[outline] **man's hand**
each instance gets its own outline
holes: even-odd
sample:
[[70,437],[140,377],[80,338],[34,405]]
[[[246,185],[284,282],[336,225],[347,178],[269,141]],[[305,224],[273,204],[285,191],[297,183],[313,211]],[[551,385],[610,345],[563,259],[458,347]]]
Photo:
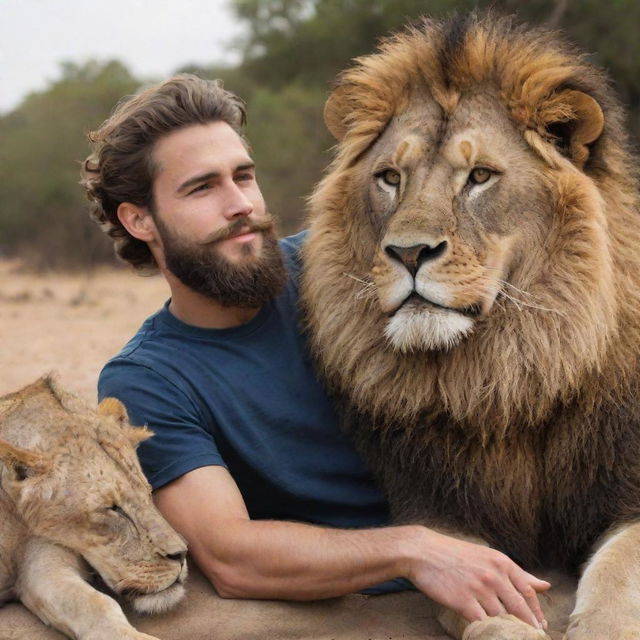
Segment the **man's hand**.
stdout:
[[415,552],[406,571],[407,577],[423,592],[437,602],[457,612],[470,622],[503,613],[510,613],[539,629],[547,626],[536,594],[547,590],[550,584],[524,571],[505,555],[491,548],[443,535],[432,530],[425,529],[417,532]]

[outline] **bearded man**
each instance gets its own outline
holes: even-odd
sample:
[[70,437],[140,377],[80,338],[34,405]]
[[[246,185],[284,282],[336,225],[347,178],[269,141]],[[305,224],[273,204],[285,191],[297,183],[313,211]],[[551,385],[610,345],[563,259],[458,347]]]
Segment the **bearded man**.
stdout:
[[119,105],[112,117],[90,136],[96,148],[84,164],[82,182],[94,204],[92,215],[113,239],[118,256],[141,271],[160,270],[168,282],[172,296],[162,310],[147,319],[133,339],[104,367],[99,380],[99,397],[115,396],[125,403],[133,424],[147,424],[156,435],[140,446],[139,455],[159,509],[188,542],[192,557],[222,597],[306,600],[332,597],[358,591],[381,592],[407,588],[406,578],[431,598],[473,620],[507,611],[538,627],[544,624],[536,593],[550,586],[525,572],[500,552],[445,536],[420,525],[388,526],[387,505],[355,451],[340,430],[332,404],[314,374],[297,316],[299,253],[304,233],[278,243],[256,179],[255,168],[241,131],[246,116],[242,102],[217,83],[182,74]]

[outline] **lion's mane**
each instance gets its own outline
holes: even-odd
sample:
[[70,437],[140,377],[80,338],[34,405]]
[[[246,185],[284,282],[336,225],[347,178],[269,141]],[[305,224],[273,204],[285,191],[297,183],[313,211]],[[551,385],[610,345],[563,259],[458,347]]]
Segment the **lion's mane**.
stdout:
[[[545,30],[525,28],[508,18],[474,14],[465,19],[443,22],[426,19],[383,42],[377,53],[360,59],[342,75],[324,114],[338,142],[333,163],[310,199],[311,234],[306,247],[302,293],[312,344],[320,371],[344,406],[346,426],[382,481],[397,519],[426,521],[480,535],[531,565],[553,555],[561,563],[575,566],[598,535],[615,522],[640,515],[640,452],[638,361],[640,346],[640,231],[635,162],[624,133],[622,112],[604,75],[579,53]],[[374,241],[362,195],[354,187],[363,155],[416,96],[426,86],[445,114],[454,110],[461,95],[485,86],[496,92],[527,144],[546,164],[545,180],[555,202],[545,252],[530,256],[522,267],[523,285],[537,304],[529,306],[503,305],[453,349],[400,354],[384,338],[385,315],[362,287],[371,266]],[[569,126],[578,115],[561,98],[565,90],[584,92],[598,103],[604,116],[604,131],[592,145],[573,148],[571,171],[558,152],[555,123]]]

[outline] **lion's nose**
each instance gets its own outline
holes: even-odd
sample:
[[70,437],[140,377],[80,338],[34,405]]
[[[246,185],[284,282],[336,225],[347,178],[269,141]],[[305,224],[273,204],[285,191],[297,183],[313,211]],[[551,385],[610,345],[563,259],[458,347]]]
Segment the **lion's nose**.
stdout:
[[180,561],[178,562],[182,563],[186,557],[187,553],[186,549],[181,551],[173,553],[169,553],[165,554],[165,557],[170,560]]
[[387,245],[384,250],[387,255],[391,258],[402,263],[414,278],[422,263],[429,261],[434,260],[443,255],[447,247],[447,240],[431,245],[427,244],[420,244],[407,247],[392,245]]

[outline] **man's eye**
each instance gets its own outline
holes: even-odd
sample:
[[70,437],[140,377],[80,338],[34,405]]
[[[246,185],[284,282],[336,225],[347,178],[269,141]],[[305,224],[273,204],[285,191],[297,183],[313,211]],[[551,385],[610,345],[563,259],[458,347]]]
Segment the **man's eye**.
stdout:
[[480,185],[486,183],[490,179],[494,172],[487,168],[483,167],[476,167],[469,173],[468,183],[472,185]]
[[202,191],[208,190],[211,186],[207,183],[204,183],[199,185],[193,189],[189,192],[189,195]]
[[236,177],[236,181],[248,181],[253,179],[253,174],[249,173],[241,173],[243,174],[238,174]]

